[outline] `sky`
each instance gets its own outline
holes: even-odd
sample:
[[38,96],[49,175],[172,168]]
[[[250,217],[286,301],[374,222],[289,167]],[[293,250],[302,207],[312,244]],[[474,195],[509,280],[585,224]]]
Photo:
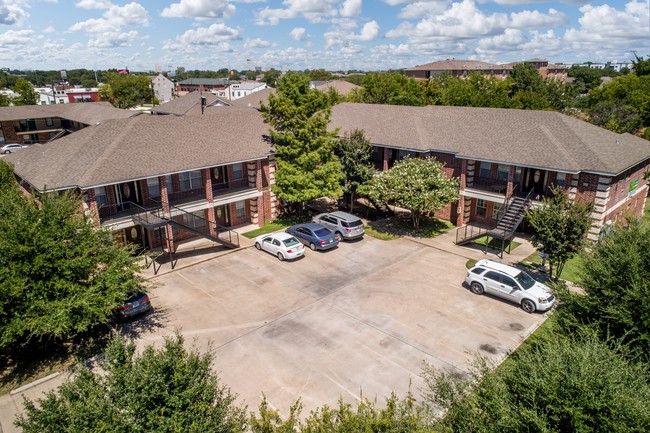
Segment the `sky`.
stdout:
[[650,0],[565,0],[552,2],[535,0],[164,0],[111,1],[106,0],[0,0],[0,68],[50,70],[83,68],[92,69],[126,68],[135,71],[190,69],[251,69],[255,68],[348,70],[352,69],[368,71],[406,68],[442,59],[470,59],[496,63],[541,58],[557,63],[628,61],[634,58],[634,52],[641,56],[650,56]]

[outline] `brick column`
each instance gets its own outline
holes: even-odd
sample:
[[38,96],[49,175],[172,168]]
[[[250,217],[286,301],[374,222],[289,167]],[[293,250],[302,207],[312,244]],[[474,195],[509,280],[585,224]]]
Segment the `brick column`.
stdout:
[[[265,198],[264,193],[256,199],[250,201],[251,205],[251,219],[253,223],[257,223],[259,227],[264,226],[265,220]],[[254,185],[258,191],[263,191],[263,178],[264,174],[261,160],[257,160],[255,164],[254,181]],[[249,184],[251,184],[251,177],[249,171]]]
[[510,197],[513,193],[514,189],[515,167],[514,165],[510,165],[509,168],[507,184],[506,193],[506,197]]
[[206,168],[201,171],[202,176],[202,180],[205,192],[205,197],[209,204],[207,211],[209,226],[209,230],[210,236],[217,237],[218,235],[216,228],[216,219],[214,205],[214,198],[212,186],[212,182],[209,168]]
[[101,222],[95,194],[94,188],[87,190],[86,192],[88,199],[88,208],[90,217],[95,225],[98,227],[101,225]]
[[[163,215],[167,218],[171,218],[171,214],[168,193],[167,184],[165,176],[159,176],[160,197],[162,206]],[[175,249],[173,231],[171,225],[167,224],[165,227],[165,235],[169,242],[170,252],[174,253]],[[165,244],[161,245],[163,251],[165,248]]]

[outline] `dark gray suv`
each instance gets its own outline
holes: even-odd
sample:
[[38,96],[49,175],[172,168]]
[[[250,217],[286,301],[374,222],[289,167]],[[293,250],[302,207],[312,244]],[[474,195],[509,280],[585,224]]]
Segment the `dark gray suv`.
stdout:
[[342,240],[351,240],[363,237],[364,233],[364,225],[360,218],[348,213],[340,211],[318,214],[312,220],[312,222],[320,224],[331,230],[333,232]]

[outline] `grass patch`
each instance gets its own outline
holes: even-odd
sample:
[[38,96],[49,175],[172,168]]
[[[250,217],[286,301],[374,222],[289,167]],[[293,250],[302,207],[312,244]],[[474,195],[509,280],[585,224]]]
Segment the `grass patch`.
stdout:
[[437,236],[447,232],[455,226],[451,222],[435,218],[423,217],[420,221],[420,227],[417,229],[413,229],[412,224],[408,219],[409,227],[412,231],[412,236],[421,237],[425,237],[429,238]]
[[647,197],[646,200],[645,206],[644,213],[642,217],[642,224],[646,225],[650,225],[650,197]]
[[307,214],[300,216],[297,214],[284,214],[271,221],[267,221],[264,226],[259,228],[242,234],[246,238],[252,239],[258,236],[284,229],[295,224],[307,222],[311,220],[311,215]]
[[474,266],[477,262],[479,260],[473,259],[469,259],[466,263],[465,265],[467,269],[469,269]]
[[[568,260],[564,267],[560,278],[564,280],[569,281],[576,284],[580,284],[579,270],[580,270],[582,262],[582,258],[579,254]],[[537,270],[538,266],[541,265],[542,261],[538,255],[538,252],[534,252],[522,261],[521,264],[532,270]]]
[[84,360],[103,352],[109,339],[110,331],[103,325],[99,325],[93,329],[76,337],[72,340],[65,342],[43,341],[32,341],[24,346],[12,348],[0,355],[0,395],[7,394],[12,390],[54,373],[62,371]]
[[[487,246],[492,249],[501,250],[502,246],[500,239],[491,238]],[[508,241],[504,242],[504,250],[508,251],[508,249],[513,250],[522,244],[514,240],[512,241]],[[487,237],[483,237],[471,242],[476,245],[485,246]]]
[[399,238],[399,236],[395,234],[380,230],[370,225],[365,227],[365,234],[377,239],[382,240],[393,240]]

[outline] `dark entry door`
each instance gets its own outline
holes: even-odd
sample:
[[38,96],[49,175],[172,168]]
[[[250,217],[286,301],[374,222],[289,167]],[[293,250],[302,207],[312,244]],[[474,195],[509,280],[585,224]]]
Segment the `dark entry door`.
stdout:
[[134,207],[133,204],[138,204],[136,205],[142,206],[141,196],[140,192],[138,188],[138,183],[133,181],[131,182],[127,182],[117,185],[116,186],[116,197],[118,209],[125,210]]
[[546,176],[546,171],[538,169],[528,168],[525,178],[523,192],[528,193],[532,188],[535,195],[544,195],[544,183]]
[[215,206],[215,215],[216,223],[220,226],[229,226],[228,206],[224,205],[220,205],[222,206]]
[[212,185],[213,189],[223,189],[227,188],[227,171],[225,166],[220,166],[218,167],[214,167],[211,171]]

